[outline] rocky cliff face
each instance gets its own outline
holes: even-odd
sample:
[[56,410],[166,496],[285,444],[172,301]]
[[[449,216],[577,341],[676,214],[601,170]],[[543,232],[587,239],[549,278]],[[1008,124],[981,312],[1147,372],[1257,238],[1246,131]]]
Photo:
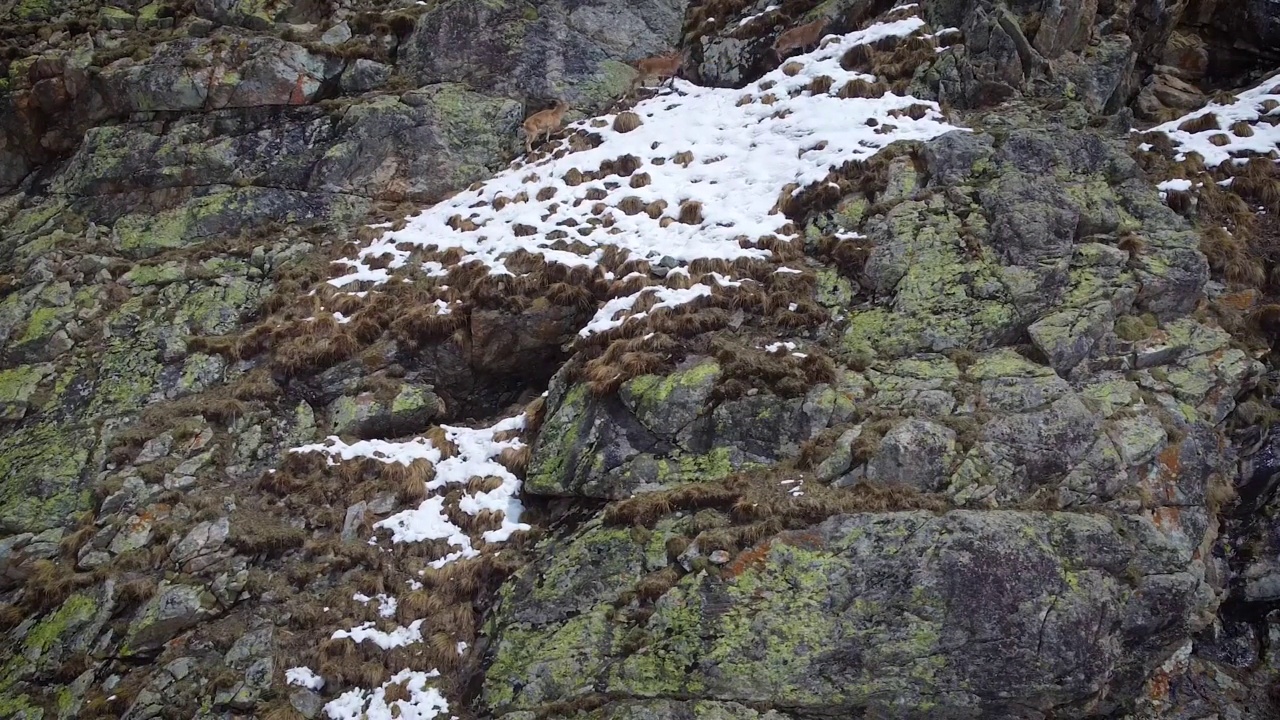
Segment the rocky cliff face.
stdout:
[[[547,0],[76,2],[0,0],[0,626],[0,716],[18,718],[769,718],[1260,718],[1280,716],[1280,504],[1272,500],[1280,466],[1273,342],[1280,330],[1280,4],[1266,0],[929,0],[901,6],[891,0]],[[685,79],[626,98],[637,58],[679,50]],[[523,157],[520,121],[563,98],[569,127]],[[772,45],[781,32],[821,18],[826,39],[777,58]]]

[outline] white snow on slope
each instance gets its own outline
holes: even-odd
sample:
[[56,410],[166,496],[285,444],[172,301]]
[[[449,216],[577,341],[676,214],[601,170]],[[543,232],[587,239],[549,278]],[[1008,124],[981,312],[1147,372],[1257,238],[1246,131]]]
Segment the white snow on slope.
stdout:
[[[613,130],[614,115],[602,116],[603,128],[586,120],[569,125],[603,138],[598,147],[541,159],[503,172],[474,190],[464,191],[410,219],[402,230],[388,232],[349,261],[350,273],[328,281],[339,288],[362,282],[383,283],[392,271],[406,265],[412,249],[461,249],[464,262],[479,260],[495,274],[509,273],[502,259],[518,248],[568,266],[597,266],[608,244],[627,251],[632,258],[658,259],[668,256],[683,264],[696,259],[768,258],[768,250],[741,245],[772,235],[782,236],[787,217],[772,211],[784,187],[794,182],[801,188],[824,179],[832,169],[853,160],[865,160],[897,140],[927,140],[956,129],[945,122],[936,104],[889,93],[874,99],[841,99],[837,94],[848,80],[874,81],[874,77],[840,68],[840,59],[849,48],[887,37],[905,37],[925,27],[923,19],[912,17],[825,39],[825,46],[795,57],[782,67],[744,89],[704,88],[676,79],[674,92],[642,101],[633,110],[644,123],[627,134]],[[571,186],[564,179],[572,169],[587,172],[629,153],[641,161],[638,171],[652,178],[647,187],[631,188],[629,178],[614,176]],[[676,218],[684,201],[702,203],[702,221],[697,225],[653,219],[643,212],[629,216],[614,206],[630,195],[645,204],[665,200],[664,218]],[[605,228],[591,212],[598,202],[610,207],[612,228]],[[816,94],[806,89],[814,78],[831,77],[830,91]],[[890,114],[914,105],[928,108],[919,119]],[[423,264],[426,274],[441,276],[448,271],[438,261]],[[391,255],[387,269],[369,267],[368,258]],[[456,215],[476,225],[456,230],[447,221]],[[532,200],[548,187],[556,192],[548,201]],[[692,163],[676,163],[677,154],[692,152]],[[603,199],[587,200],[590,189],[604,193]],[[554,231],[568,231],[565,239],[547,238]],[[555,147],[570,147],[566,138]],[[516,203],[521,192],[530,199]]]
[[412,623],[407,627],[398,627],[389,633],[376,629],[371,621],[349,630],[337,630],[330,636],[334,639],[350,638],[357,643],[368,641],[385,650],[396,648],[422,641],[421,626],[424,620],[420,619]]
[[[330,720],[431,720],[449,712],[448,702],[438,690],[427,686],[428,679],[440,676],[439,672],[434,670],[429,673],[407,670],[403,670],[395,675],[386,683],[372,690],[358,688],[350,690],[325,705],[324,709]],[[387,687],[402,682],[410,695],[409,699],[386,702]]]
[[354,600],[363,604],[367,604],[370,602],[377,601],[379,605],[379,616],[386,618],[394,617],[398,606],[397,599],[382,593],[372,597],[359,593],[355,593],[353,597]]
[[[377,440],[361,441],[349,444],[332,435],[325,442],[294,448],[290,452],[321,452],[329,455],[329,465],[362,457],[386,463],[410,464],[416,459],[425,459],[434,466],[435,477],[425,485],[428,492],[440,490],[450,485],[466,485],[472,477],[495,477],[501,479],[501,486],[485,492],[463,494],[458,509],[474,517],[484,510],[499,511],[503,516],[501,527],[482,534],[483,541],[490,543],[504,542],[516,531],[529,529],[529,525],[518,522],[524,507],[518,498],[521,481],[497,460],[504,450],[523,448],[523,443],[517,438],[497,440],[496,435],[525,428],[526,417],[522,414],[479,429],[441,425],[449,442],[457,448],[456,453],[448,457],[428,440],[420,437],[400,443]],[[444,495],[430,495],[419,506],[398,513],[376,523],[373,528],[391,530],[393,542],[417,542],[425,540],[443,540],[460,549],[430,563],[434,567],[441,567],[455,560],[478,555],[467,533],[447,517]]]
[[[1175,160],[1181,162],[1192,152],[1200,154],[1206,167],[1213,168],[1235,158],[1250,155],[1264,155],[1280,150],[1280,125],[1272,125],[1262,120],[1263,116],[1280,117],[1280,105],[1268,111],[1262,105],[1268,100],[1280,101],[1280,75],[1274,75],[1257,86],[1238,95],[1236,102],[1227,105],[1213,103],[1186,115],[1152,128],[1145,132],[1158,132],[1167,135],[1178,150]],[[1205,130],[1193,133],[1178,129],[1181,124],[1211,113],[1217,116],[1220,129]],[[1237,136],[1231,129],[1236,122],[1245,122],[1251,126],[1253,134],[1248,137]],[[1224,146],[1215,145],[1210,139],[1216,136],[1224,136],[1229,141]]]
[[323,678],[318,675],[308,667],[295,667],[286,670],[286,684],[297,685],[312,690],[319,690],[324,686],[325,682]]

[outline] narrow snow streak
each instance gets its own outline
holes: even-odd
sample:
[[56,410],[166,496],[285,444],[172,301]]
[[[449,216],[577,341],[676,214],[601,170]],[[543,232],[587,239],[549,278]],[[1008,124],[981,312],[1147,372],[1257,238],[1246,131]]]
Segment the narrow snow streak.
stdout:
[[366,641],[371,642],[384,650],[388,650],[422,641],[421,625],[425,621],[419,618],[407,627],[398,627],[389,633],[376,629],[371,621],[349,630],[338,630],[333,633],[332,639],[340,639],[349,638],[358,643]]

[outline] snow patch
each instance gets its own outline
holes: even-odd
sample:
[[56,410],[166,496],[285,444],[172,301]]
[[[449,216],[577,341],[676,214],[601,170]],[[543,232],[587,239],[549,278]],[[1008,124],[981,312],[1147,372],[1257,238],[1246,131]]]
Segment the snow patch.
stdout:
[[340,639],[349,638],[358,643],[368,641],[373,643],[384,650],[388,650],[422,641],[421,625],[425,621],[420,618],[407,627],[400,626],[390,632],[386,632],[376,629],[371,621],[349,630],[338,630],[333,633],[331,639]]
[[[330,720],[431,720],[449,713],[449,703],[436,688],[426,686],[428,680],[440,676],[438,671],[424,672],[404,670],[395,675],[386,683],[372,690],[358,688],[348,691],[325,705],[324,709]],[[396,700],[388,703],[386,699],[387,689],[394,684],[403,684],[409,695],[408,700]]]
[[[610,246],[628,258],[656,261],[667,256],[684,266],[696,259],[770,259],[773,253],[755,245],[762,237],[795,237],[788,219],[774,208],[782,190],[793,183],[798,191],[826,180],[831,171],[851,161],[865,160],[899,140],[928,140],[959,128],[946,123],[936,103],[890,93],[878,98],[839,98],[840,87],[855,78],[874,83],[875,77],[841,68],[840,59],[850,48],[886,38],[916,35],[926,24],[920,17],[908,17],[839,36],[827,36],[819,49],[792,57],[786,65],[801,68],[794,76],[777,69],[743,89],[707,88],[675,78],[672,92],[642,101],[631,110],[642,118],[642,125],[626,133],[613,130],[614,114],[569,124],[568,133],[580,130],[600,139],[597,147],[572,151],[568,138],[552,143],[539,159],[510,169],[417,215],[342,263],[349,272],[328,282],[337,287],[386,282],[394,271],[408,265],[413,250],[460,251],[460,263],[479,262],[492,274],[512,274],[505,262],[520,250],[568,267],[598,267]],[[594,170],[627,154],[650,180],[644,187],[632,187],[626,176],[613,175],[571,185],[567,177]],[[620,317],[638,298],[631,296],[611,299],[592,322],[586,335],[627,322]],[[704,279],[698,286],[659,297],[663,308],[696,300],[714,289]],[[654,219],[646,211],[628,215],[616,207],[628,196],[647,206],[664,201],[667,207]],[[417,265],[427,276],[445,276],[449,270],[436,260]],[[683,204],[700,203],[702,211],[677,222]],[[824,77],[832,79],[828,91],[815,93],[808,89],[813,81]],[[917,120],[897,111],[923,105],[923,114]],[[546,192],[549,200],[531,200]]]
[[309,668],[305,667],[295,667],[286,670],[286,680],[287,684],[300,686],[312,690],[320,690],[325,683],[324,679]]
[[373,597],[367,596],[361,593],[355,593],[353,597],[354,600],[363,604],[375,601],[379,602],[379,616],[386,618],[394,617],[399,603],[396,599],[385,594],[379,594]]
[[[1274,75],[1255,87],[1237,95],[1237,100],[1229,104],[1211,103],[1196,111],[1145,131],[1166,134],[1178,150],[1174,160],[1181,162],[1193,151],[1201,156],[1206,167],[1213,168],[1244,155],[1266,155],[1280,149],[1280,126],[1260,121],[1263,116],[1280,116],[1280,105],[1269,111],[1262,105],[1268,100],[1280,101],[1280,75]],[[1216,115],[1220,129],[1213,129],[1190,132],[1179,129],[1182,124],[1210,114]],[[1231,128],[1240,121],[1251,126],[1253,134],[1247,138],[1237,135]],[[1220,146],[1210,141],[1216,136],[1224,136],[1228,141]]]

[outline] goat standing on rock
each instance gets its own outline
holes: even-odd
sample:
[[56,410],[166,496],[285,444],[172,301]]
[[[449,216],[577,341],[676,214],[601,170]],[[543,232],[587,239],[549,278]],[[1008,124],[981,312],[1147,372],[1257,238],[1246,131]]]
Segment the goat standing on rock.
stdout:
[[638,73],[633,80],[628,91],[628,95],[652,79],[658,79],[662,83],[676,76],[682,67],[683,57],[678,51],[663,55],[644,58],[634,63]]
[[564,100],[557,100],[553,108],[540,111],[527,118],[523,123],[523,127],[526,137],[526,154],[532,151],[533,143],[539,138],[544,135],[548,138],[560,128],[565,113],[569,106]]
[[778,62],[782,61],[788,53],[796,49],[806,49],[814,45],[820,40],[829,20],[825,18],[820,18],[807,24],[789,29],[780,34],[773,44],[773,48]]

